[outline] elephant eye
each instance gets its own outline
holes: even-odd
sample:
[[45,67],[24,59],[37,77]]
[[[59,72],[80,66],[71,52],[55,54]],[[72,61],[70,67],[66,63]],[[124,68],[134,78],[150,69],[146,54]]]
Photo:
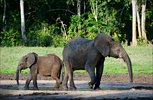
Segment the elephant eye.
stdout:
[[117,50],[120,51],[120,49]]
[[117,53],[121,52],[120,51],[120,49],[117,49]]

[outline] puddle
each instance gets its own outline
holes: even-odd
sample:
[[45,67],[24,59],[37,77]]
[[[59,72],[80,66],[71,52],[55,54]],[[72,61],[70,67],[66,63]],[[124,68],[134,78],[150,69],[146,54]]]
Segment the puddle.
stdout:
[[[0,86],[0,89],[15,90],[25,90],[24,87],[25,86],[14,86],[10,85],[6,85],[4,86]],[[39,90],[44,90],[44,91],[48,90],[55,91],[54,87],[39,87]],[[29,87],[29,90],[33,90],[33,87]]]
[[[22,86],[2,86],[0,87],[1,89],[14,90],[24,90],[24,87]],[[101,90],[130,90],[130,88],[101,88]],[[53,88],[55,87],[39,87],[39,90],[45,91],[48,90],[53,91],[57,91]],[[91,91],[94,89],[84,88],[77,88],[78,91]],[[33,87],[29,87],[29,90],[33,90]]]
[[[139,86],[132,86],[134,87],[128,86],[115,86],[107,87],[109,86],[105,87],[101,87],[101,90],[124,90],[137,89],[141,90],[142,89],[149,90],[153,90],[153,87],[149,87]],[[25,86],[18,86],[14,85],[16,86],[10,85],[0,85],[0,89],[15,90],[25,90],[24,87]],[[53,91],[57,91],[53,88],[55,87],[47,87],[43,86],[45,87],[39,87],[38,85],[39,89],[39,90],[44,91],[48,90]],[[79,87],[76,89],[79,91],[93,91],[93,89],[90,89],[86,87],[87,88]],[[29,90],[33,90],[33,87],[29,87]]]

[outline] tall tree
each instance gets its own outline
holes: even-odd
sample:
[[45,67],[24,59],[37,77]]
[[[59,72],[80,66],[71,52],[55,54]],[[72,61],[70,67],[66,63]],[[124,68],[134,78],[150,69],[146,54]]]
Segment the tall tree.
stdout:
[[141,27],[140,20],[139,7],[137,4],[137,18],[138,28],[139,38],[143,38],[142,37]]
[[142,0],[142,14],[141,18],[142,32],[142,36],[146,41],[147,39],[145,26],[146,18],[146,4],[147,0]]
[[20,0],[20,6],[21,20],[21,25],[22,39],[25,40],[26,39],[26,35],[24,34],[25,32],[25,22],[24,9],[24,0]]
[[[77,13],[79,17],[80,20],[81,10],[81,1],[83,0],[77,0]],[[78,29],[79,34],[81,31],[81,24],[79,22]]]
[[136,19],[137,5],[137,0],[132,0],[132,44],[133,46],[137,46],[136,33]]
[[98,10],[97,4],[97,0],[90,0],[91,9],[92,13],[93,14],[96,21],[97,23]]
[[5,20],[6,16],[6,0],[4,0],[4,8],[3,21],[3,29],[5,29],[6,19]]
[[77,0],[77,13],[79,16],[80,18],[81,12],[81,0]]

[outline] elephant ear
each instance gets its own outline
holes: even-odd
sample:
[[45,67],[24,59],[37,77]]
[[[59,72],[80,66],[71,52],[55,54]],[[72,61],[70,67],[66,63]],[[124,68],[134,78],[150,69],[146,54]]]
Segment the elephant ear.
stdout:
[[30,53],[26,55],[26,60],[25,58],[27,65],[27,67],[29,67],[33,64],[34,64],[36,59],[35,54],[37,53]]
[[37,56],[39,55],[34,52],[31,53],[34,54],[36,56]]
[[102,33],[101,33],[97,35],[94,40],[94,44],[98,51],[105,57],[109,56],[110,54],[110,49],[111,47],[110,42],[113,41],[114,41],[113,38],[106,34]]

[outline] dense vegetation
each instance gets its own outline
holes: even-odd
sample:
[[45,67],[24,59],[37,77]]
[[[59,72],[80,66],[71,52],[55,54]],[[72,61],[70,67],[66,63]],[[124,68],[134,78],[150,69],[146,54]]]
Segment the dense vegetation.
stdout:
[[[81,0],[81,8],[80,15],[78,15],[77,0],[24,0],[25,25],[26,31],[25,33],[27,38],[26,40],[22,40],[21,31],[20,5],[20,0],[6,0],[6,14],[5,23],[1,19],[0,22],[0,38],[1,46],[22,46],[20,45],[29,46],[49,46],[62,47],[72,38],[78,36],[90,39],[93,39],[98,33],[103,32],[112,36],[121,43],[130,44],[132,37],[132,7],[131,0],[97,0],[97,2],[94,0]],[[148,40],[152,41],[153,35],[153,0],[147,0],[146,13],[146,32]],[[0,18],[3,19],[4,5],[4,0],[0,0]],[[138,38],[138,44],[142,44],[143,40]],[[97,13],[97,18],[95,17]],[[140,1],[142,0],[138,0],[138,2]],[[96,8],[97,6],[97,10],[95,10]]]

